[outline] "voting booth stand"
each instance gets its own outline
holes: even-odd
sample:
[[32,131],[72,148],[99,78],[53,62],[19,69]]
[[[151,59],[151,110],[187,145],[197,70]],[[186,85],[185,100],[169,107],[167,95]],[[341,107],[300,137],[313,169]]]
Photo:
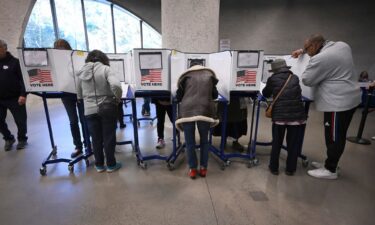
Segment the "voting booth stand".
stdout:
[[[143,97],[156,98],[162,100],[168,100],[171,102],[173,110],[173,117],[172,122],[173,128],[173,148],[171,154],[167,156],[168,155],[153,154],[144,156],[138,145],[136,148],[137,164],[146,170],[147,164],[145,161],[156,159],[166,161],[167,165],[170,170],[173,170],[175,161],[183,150],[179,137],[177,134],[175,124],[174,122],[176,117],[176,104],[172,101],[171,90],[171,62],[170,60],[171,50],[165,49],[134,49],[133,52],[135,87],[135,97]],[[135,116],[134,120],[137,120]]]
[[55,145],[49,112],[47,103],[47,99],[54,98],[60,98],[71,95],[71,93],[75,93],[75,79],[71,72],[74,70],[72,63],[71,56],[72,52],[68,50],[42,49],[18,49],[20,63],[26,90],[28,92],[36,95],[42,97],[47,123],[52,150],[42,164],[40,171],[40,175],[46,175],[47,171],[46,165],[63,162],[68,164],[68,169],[71,173],[74,168],[74,164],[84,159],[87,167],[90,164],[88,159],[92,154],[91,145],[87,127],[84,120],[83,107],[82,103],[77,104],[77,108],[80,119],[84,123],[82,127],[82,132],[85,142],[85,153],[73,159],[63,158],[56,158],[57,154],[57,146]]
[[[266,80],[273,74],[269,71],[271,68],[271,62],[277,58],[280,58],[285,60],[288,66],[291,66],[290,70],[299,77],[300,81],[300,85],[302,90],[302,100],[304,104],[305,108],[305,112],[308,117],[310,104],[313,102],[313,96],[311,88],[304,86],[301,79],[301,76],[307,65],[310,58],[305,54],[296,59],[293,58],[289,55],[265,55],[263,63],[263,73],[262,77],[261,90],[265,87]],[[257,113],[257,117],[255,128],[255,132],[257,135],[258,126],[259,122],[260,106],[262,102],[267,103],[267,99],[259,93],[258,102]],[[309,163],[307,157],[300,152],[298,157],[302,159],[302,166],[307,167]],[[255,141],[256,145],[265,146],[271,146],[272,142],[257,142],[257,136],[255,136]],[[286,146],[283,144],[282,149],[287,150]],[[305,129],[303,132],[303,138],[304,136]],[[302,142],[301,146],[304,144]]]
[[[93,154],[91,148],[90,138],[86,123],[84,116],[84,108],[83,103],[78,103],[77,108],[80,119],[82,122],[82,134],[84,138],[85,153],[73,159],[67,158],[56,158],[57,154],[57,146],[55,145],[50,117],[48,108],[47,99],[52,98],[61,98],[67,96],[74,96],[76,93],[76,79],[75,75],[83,66],[88,53],[81,51],[50,49],[18,49],[20,63],[26,90],[28,92],[36,95],[42,97],[47,123],[52,150],[47,157],[42,163],[40,170],[40,175],[46,175],[47,171],[46,165],[63,162],[68,164],[68,171],[74,172],[74,164],[84,159],[87,167],[90,163],[88,158]],[[122,67],[122,73],[116,71],[116,66],[114,66],[115,72],[119,77],[120,80],[125,81],[125,76],[124,67]],[[109,56],[110,60],[113,58],[117,60],[124,58],[122,61],[127,61],[126,56]],[[126,142],[120,142],[120,144],[132,144],[131,140]],[[120,63],[118,63],[118,68],[121,68]]]
[[209,68],[214,71],[219,81],[217,88],[220,95],[217,100],[218,104],[222,104],[223,108],[221,119],[222,124],[221,131],[222,135],[219,149],[212,145],[212,135],[210,135],[210,151],[220,159],[223,163],[221,168],[223,169],[230,164],[229,159],[235,157],[249,159],[249,164],[253,165],[257,163],[257,159],[255,157],[255,145],[251,144],[252,137],[253,123],[254,119],[252,117],[251,127],[250,142],[248,152],[245,154],[226,154],[224,151],[226,141],[225,132],[226,134],[227,106],[231,96],[242,97],[249,97],[256,99],[259,88],[260,79],[262,72],[262,66],[259,66],[263,59],[263,51],[228,51],[213,53],[184,53],[176,51],[172,51],[171,60],[171,90],[173,95],[175,95],[177,88],[177,83],[179,76],[189,68],[192,61],[201,63],[199,64]]
[[[223,169],[231,163],[230,158],[241,158],[247,160],[248,167],[258,164],[258,159],[256,158],[255,147],[253,140],[253,131],[255,104],[259,90],[262,71],[263,51],[253,50],[245,50],[241,51],[229,51],[210,54],[209,67],[215,71],[219,79],[218,88],[220,94],[219,103],[226,105],[220,115],[222,124],[221,131],[221,140],[219,149],[212,145],[210,149],[212,153],[216,155],[223,163],[220,168]],[[229,103],[230,97],[240,98],[241,97],[249,97],[253,99],[252,114],[250,125],[250,136],[247,151],[244,153],[225,153],[226,138],[227,114],[227,104]]]

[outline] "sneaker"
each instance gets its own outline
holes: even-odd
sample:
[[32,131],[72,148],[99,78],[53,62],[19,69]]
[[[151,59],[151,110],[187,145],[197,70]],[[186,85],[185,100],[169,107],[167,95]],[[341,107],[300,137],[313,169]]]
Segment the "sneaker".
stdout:
[[199,171],[199,175],[202,177],[206,177],[207,173],[207,168],[201,167]]
[[[324,168],[324,164],[319,162],[311,162],[312,167],[317,168],[315,169]],[[336,173],[338,173],[339,175],[340,171],[340,167],[337,167],[336,169]]]
[[243,147],[245,146],[241,145],[238,141],[233,141],[232,144],[232,148],[237,151],[242,152],[243,152],[245,148]]
[[16,147],[17,150],[20,150],[25,148],[28,143],[26,142],[28,141],[18,141],[18,143]]
[[191,179],[195,179],[197,174],[197,169],[190,169],[188,175]]
[[71,158],[75,158],[83,153],[82,149],[76,148],[71,154]]
[[12,140],[5,140],[5,144],[4,149],[6,151],[10,151],[11,150],[14,143],[15,143],[15,139],[10,139]]
[[317,169],[319,168],[323,168],[324,166],[324,164],[319,162],[311,162],[311,166]]
[[145,111],[143,115],[143,116],[147,117],[150,116],[150,112],[146,111]]
[[104,166],[95,166],[95,168],[98,173],[102,173],[102,172],[106,171],[106,167]]
[[375,140],[375,136],[374,136],[370,138],[373,140]]
[[165,147],[165,141],[163,139],[159,139],[157,144],[156,147],[157,149],[161,149]]
[[330,172],[330,171],[323,167],[324,168],[313,169],[315,170],[310,170],[307,172],[308,174],[309,175],[316,178],[329,179],[337,179],[338,177],[337,171],[336,173],[334,173]]
[[114,172],[118,170],[122,167],[122,164],[121,163],[117,163],[113,166],[108,166],[107,168],[107,172],[110,173]]

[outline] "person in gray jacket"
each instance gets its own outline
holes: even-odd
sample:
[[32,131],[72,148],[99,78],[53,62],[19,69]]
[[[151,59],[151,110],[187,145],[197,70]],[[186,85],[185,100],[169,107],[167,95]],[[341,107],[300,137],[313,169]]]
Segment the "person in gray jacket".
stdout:
[[312,164],[316,169],[307,171],[309,175],[317,178],[334,179],[338,179],[337,168],[339,160],[345,149],[346,136],[351,120],[356,108],[361,102],[361,93],[356,81],[356,77],[351,49],[349,45],[343,42],[336,42],[325,40],[321,34],[315,34],[305,41],[303,49],[299,49],[292,52],[292,57],[296,58],[302,54],[307,53],[311,58],[305,70],[302,75],[302,81],[305,86],[313,87],[315,105],[317,110],[324,112],[325,139],[327,150],[327,158],[324,165],[320,163],[313,162]]
[[[114,155],[116,142],[117,105],[121,101],[122,91],[120,82],[113,72],[111,70],[109,66],[109,59],[104,53],[98,50],[92,50],[88,55],[86,59],[86,63],[78,73],[77,96],[78,100],[83,99],[84,103],[84,109],[89,131],[92,138],[93,149],[95,158],[95,167],[98,172],[112,172],[121,168],[121,163],[117,163]],[[111,112],[98,114],[98,106],[105,102],[114,102],[114,108]],[[103,147],[104,147],[107,168],[104,164],[104,156]]]
[[212,101],[218,97],[218,92],[216,88],[218,81],[215,74],[211,69],[198,65],[199,61],[195,62],[191,61],[191,68],[181,75],[178,81],[178,88],[176,97],[178,102],[180,102],[178,119],[175,122],[178,129],[184,132],[187,153],[189,166],[190,169],[188,174],[191,179],[195,179],[198,172],[197,169],[197,159],[195,149],[195,126],[197,125],[200,137],[200,167],[199,174],[201,177],[205,177],[207,173],[208,157],[209,145],[208,136],[210,128],[215,126],[220,122],[216,117],[216,109],[214,101]]

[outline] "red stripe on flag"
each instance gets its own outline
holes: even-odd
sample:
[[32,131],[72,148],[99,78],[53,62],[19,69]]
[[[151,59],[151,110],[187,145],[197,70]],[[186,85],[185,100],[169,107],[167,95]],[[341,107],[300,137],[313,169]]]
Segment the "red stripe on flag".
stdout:
[[161,70],[150,69],[148,74],[144,75],[141,76],[141,82],[162,82],[161,71]]
[[242,82],[250,84],[254,84],[256,83],[256,79],[257,71],[249,70],[245,70],[245,74],[241,76],[237,76],[236,83],[238,83]]

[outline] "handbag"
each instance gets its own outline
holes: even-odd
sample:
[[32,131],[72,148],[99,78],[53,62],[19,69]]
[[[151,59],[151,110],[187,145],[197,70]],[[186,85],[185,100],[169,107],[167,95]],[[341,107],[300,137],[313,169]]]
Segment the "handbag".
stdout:
[[271,105],[270,103],[266,109],[265,114],[265,116],[268,118],[272,118],[272,114],[273,106],[283,91],[290,80],[292,76],[292,74],[290,74],[287,80],[280,91],[279,92],[276,97],[271,103]]
[[116,117],[117,119],[118,109],[118,105],[116,100],[115,97],[111,98],[106,98],[102,103],[98,104],[96,89],[96,85],[94,73],[94,68],[92,68],[93,78],[94,86],[95,98],[97,106],[97,114],[102,117]]

